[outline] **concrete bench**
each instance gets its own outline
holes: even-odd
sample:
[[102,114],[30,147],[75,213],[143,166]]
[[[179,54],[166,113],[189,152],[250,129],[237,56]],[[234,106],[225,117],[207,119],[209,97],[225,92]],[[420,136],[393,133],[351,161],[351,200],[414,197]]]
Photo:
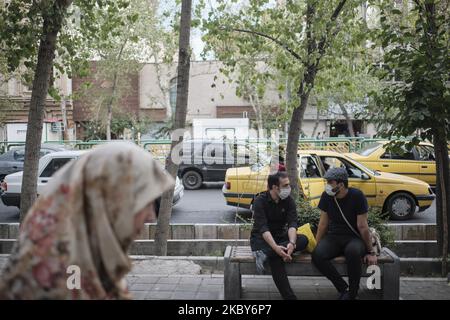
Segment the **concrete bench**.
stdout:
[[[241,275],[256,275],[255,259],[249,246],[227,246],[224,257],[224,298],[227,300],[236,300],[241,298]],[[400,260],[392,251],[387,248],[383,248],[378,260],[378,264],[381,272],[381,290],[383,300],[399,300],[400,265]],[[293,261],[286,264],[286,269],[289,276],[323,276],[312,263],[310,254],[302,253],[293,255]],[[347,271],[344,256],[335,258],[333,262],[340,274],[346,277]],[[363,265],[363,276],[371,276],[367,272],[367,265]],[[267,266],[268,271],[271,269]]]

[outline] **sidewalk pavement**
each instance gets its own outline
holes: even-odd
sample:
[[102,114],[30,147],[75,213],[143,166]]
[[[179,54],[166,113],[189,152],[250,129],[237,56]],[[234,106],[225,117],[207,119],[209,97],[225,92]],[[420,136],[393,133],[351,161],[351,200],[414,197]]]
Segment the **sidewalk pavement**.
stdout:
[[[135,299],[142,300],[165,300],[169,299],[190,300],[223,300],[223,274],[201,274],[201,267],[191,261],[183,260],[171,260],[167,257],[160,259],[156,257],[134,257],[132,270],[127,277],[128,286]],[[450,300],[450,286],[444,278],[402,278],[400,280],[400,300]],[[326,278],[320,277],[294,277],[289,277],[292,288],[300,300],[332,300],[337,298],[336,290]],[[242,276],[242,300],[279,300],[281,297],[270,276],[255,276]],[[377,295],[367,289],[365,283],[366,279],[362,278],[359,299],[380,299]],[[0,255],[0,270],[6,261],[7,255]]]

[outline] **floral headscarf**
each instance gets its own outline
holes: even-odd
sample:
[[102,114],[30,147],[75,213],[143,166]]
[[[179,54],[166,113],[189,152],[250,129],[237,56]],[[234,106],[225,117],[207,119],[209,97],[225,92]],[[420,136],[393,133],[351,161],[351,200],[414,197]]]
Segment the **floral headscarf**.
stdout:
[[[0,282],[0,299],[111,299],[130,298],[123,279],[132,266],[127,254],[127,250],[139,231],[136,227],[137,215],[147,209],[148,205],[173,185],[174,181],[164,170],[159,162],[153,159],[149,153],[130,143],[111,143],[97,148],[85,154],[58,171],[32,207],[21,225],[18,242],[3,271]],[[72,273],[71,268],[79,268],[81,289],[68,288],[68,279]]]

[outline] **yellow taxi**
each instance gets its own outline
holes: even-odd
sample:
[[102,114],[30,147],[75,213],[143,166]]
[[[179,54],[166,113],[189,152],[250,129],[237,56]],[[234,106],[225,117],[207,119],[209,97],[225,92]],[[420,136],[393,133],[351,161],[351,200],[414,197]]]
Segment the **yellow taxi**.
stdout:
[[423,142],[409,150],[403,147],[403,152],[399,152],[387,151],[385,146],[389,141],[380,141],[368,145],[357,153],[347,153],[348,156],[371,169],[398,174],[418,179],[428,183],[433,189],[436,185],[436,166],[434,154],[434,148],[432,144]]
[[[326,181],[323,177],[326,171],[332,167],[344,167],[349,175],[349,186],[360,189],[366,196],[370,206],[382,207],[383,212],[388,212],[391,218],[397,220],[406,220],[411,218],[419,206],[419,211],[426,210],[433,202],[435,195],[428,184],[420,180],[395,174],[376,171],[370,169],[346,155],[332,151],[314,150],[303,150],[298,153],[299,173],[299,186],[305,196],[310,202],[312,206],[317,206],[321,195],[325,189]],[[228,205],[246,208],[250,208],[256,195],[263,191],[267,190],[267,178],[270,171],[270,164],[268,160],[249,167],[231,168],[227,170],[224,185],[222,191]]]

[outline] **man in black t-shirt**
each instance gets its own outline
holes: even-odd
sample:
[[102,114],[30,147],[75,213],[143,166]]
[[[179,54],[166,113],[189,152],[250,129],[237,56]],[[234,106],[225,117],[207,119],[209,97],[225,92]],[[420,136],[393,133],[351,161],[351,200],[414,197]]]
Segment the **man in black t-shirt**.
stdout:
[[250,243],[252,251],[256,259],[257,270],[260,274],[264,272],[264,262],[267,260],[270,266],[273,279],[283,299],[289,300],[293,300],[297,299],[289,284],[287,273],[284,264],[292,261],[292,253],[295,251],[301,251],[305,249],[308,243],[308,239],[303,235],[297,235],[298,220],[295,202],[290,195],[290,190],[289,178],[285,172],[279,172],[268,176],[268,190],[262,193],[255,199],[253,204],[254,214],[254,222],[250,238]]
[[[330,168],[323,177],[327,180],[326,190],[322,195],[318,206],[321,211],[321,215],[316,238],[318,244],[312,255],[312,260],[314,264],[333,284],[340,293],[339,299],[344,300],[355,299],[358,292],[362,268],[362,257],[369,264],[377,264],[377,259],[371,243],[367,218],[368,206],[366,198],[360,190],[353,188],[348,188],[348,174],[344,168]],[[341,255],[345,255],[349,280],[349,285],[344,281],[330,260]]]

